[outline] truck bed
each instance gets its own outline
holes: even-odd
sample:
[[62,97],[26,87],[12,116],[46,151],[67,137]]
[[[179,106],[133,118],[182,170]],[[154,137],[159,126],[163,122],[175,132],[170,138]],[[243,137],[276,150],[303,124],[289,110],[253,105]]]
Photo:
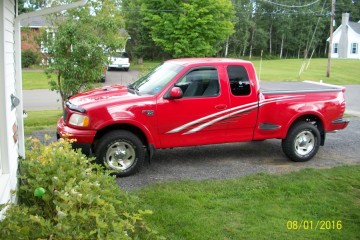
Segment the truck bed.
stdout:
[[344,88],[340,86],[333,85],[320,83],[316,82],[307,81],[299,82],[267,82],[261,81],[260,86],[260,88],[263,94],[269,94],[290,93],[315,92],[335,92],[342,91]]

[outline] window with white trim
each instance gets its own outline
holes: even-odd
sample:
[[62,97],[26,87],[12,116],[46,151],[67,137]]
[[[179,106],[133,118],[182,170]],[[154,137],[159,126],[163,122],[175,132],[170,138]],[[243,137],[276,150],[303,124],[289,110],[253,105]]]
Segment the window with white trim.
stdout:
[[351,54],[357,54],[358,52],[358,43],[352,43],[351,46]]
[[333,46],[333,53],[338,53],[338,43],[334,43]]

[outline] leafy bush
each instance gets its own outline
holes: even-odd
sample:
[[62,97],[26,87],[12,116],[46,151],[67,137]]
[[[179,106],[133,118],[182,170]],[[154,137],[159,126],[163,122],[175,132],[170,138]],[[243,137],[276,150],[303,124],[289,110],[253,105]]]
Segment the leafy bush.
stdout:
[[112,177],[102,170],[101,166],[92,163],[79,151],[72,150],[69,142],[62,140],[45,146],[36,139],[31,139],[27,158],[20,161],[20,185],[18,191],[19,205],[10,205],[5,215],[5,219],[0,222],[0,239],[141,239],[145,238],[150,239],[159,238],[156,234],[146,226],[143,220],[143,216],[152,212],[134,209],[134,199],[121,190]]
[[30,51],[32,50],[27,49],[22,52],[22,66],[23,68],[27,68],[31,66],[32,65],[39,64],[39,54],[36,52]]

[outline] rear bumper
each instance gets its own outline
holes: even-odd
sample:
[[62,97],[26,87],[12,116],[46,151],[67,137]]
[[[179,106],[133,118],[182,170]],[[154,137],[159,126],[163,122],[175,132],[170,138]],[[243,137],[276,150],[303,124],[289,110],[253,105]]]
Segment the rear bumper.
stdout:
[[343,129],[347,127],[349,123],[349,120],[348,119],[340,118],[338,119],[337,119],[333,121],[332,121],[331,125],[332,131],[339,130]]
[[80,148],[81,149],[83,153],[88,155],[91,154],[91,148],[93,141],[95,137],[96,131],[92,130],[81,130],[72,128],[64,125],[63,119],[61,118],[60,118],[57,124],[57,138],[60,139],[60,138],[67,139],[73,139],[76,141],[72,143],[72,148],[76,149]]
[[128,64],[112,64],[108,65],[108,67],[113,68],[129,68],[130,67],[130,63],[126,63]]

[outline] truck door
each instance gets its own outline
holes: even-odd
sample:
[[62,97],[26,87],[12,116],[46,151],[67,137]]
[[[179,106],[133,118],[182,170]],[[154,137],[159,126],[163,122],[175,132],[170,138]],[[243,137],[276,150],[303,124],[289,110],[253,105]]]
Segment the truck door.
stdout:
[[229,129],[228,140],[232,142],[241,141],[247,141],[252,140],[253,136],[253,132],[256,124],[257,119],[258,107],[258,94],[253,81],[250,81],[250,79],[256,79],[256,76],[249,76],[248,72],[254,72],[252,71],[247,71],[246,67],[241,65],[226,65],[226,70],[228,78],[228,89],[229,93],[230,101],[229,109],[231,110],[229,113],[229,119],[231,119],[231,122],[228,126]]
[[222,87],[220,82],[219,73],[222,69],[210,66],[211,67],[199,67],[193,68],[186,72],[176,83],[173,87],[180,87],[183,95],[180,99],[167,99],[162,97],[158,99],[157,108],[157,125],[161,144],[163,148],[170,147],[198,145],[223,142],[226,128],[226,124],[223,123],[224,115],[229,105],[229,99],[227,93],[222,92]]

